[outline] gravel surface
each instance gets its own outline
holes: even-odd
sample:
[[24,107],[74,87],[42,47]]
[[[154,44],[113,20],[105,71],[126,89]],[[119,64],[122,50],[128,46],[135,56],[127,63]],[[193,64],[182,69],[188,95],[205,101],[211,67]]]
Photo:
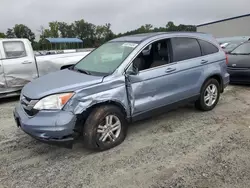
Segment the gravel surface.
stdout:
[[12,116],[12,111],[18,99],[0,100],[0,187],[43,188],[71,187],[84,188],[91,187],[95,188],[102,187],[108,188],[123,187],[128,188],[132,187],[143,188],[150,187],[155,188],[176,187],[180,188],[189,187],[241,188],[250,187],[250,87],[240,86],[229,86],[222,96],[218,106],[211,112],[199,112],[190,105],[154,118],[132,124],[129,129],[127,139],[120,145],[108,151],[97,153],[85,150],[81,142],[76,143],[72,150],[47,145],[39,142],[24,133],[15,126]]

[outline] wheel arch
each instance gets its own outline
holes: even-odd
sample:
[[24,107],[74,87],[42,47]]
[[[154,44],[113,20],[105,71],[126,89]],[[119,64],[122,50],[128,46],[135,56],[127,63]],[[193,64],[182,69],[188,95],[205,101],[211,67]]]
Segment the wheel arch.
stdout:
[[84,124],[87,118],[93,110],[101,106],[110,105],[112,105],[118,107],[124,114],[125,119],[129,120],[129,111],[128,113],[124,105],[117,101],[113,100],[107,100],[109,101],[105,101],[96,103],[89,107],[80,114],[79,113],[78,118],[81,122],[81,124]]
[[[223,87],[223,80],[220,74],[214,74],[210,75],[209,78],[208,76],[206,80],[205,78],[205,80],[202,85],[202,86],[210,79],[216,79],[218,82],[220,87],[220,91],[222,94],[224,90]],[[202,90],[202,87],[201,88]]]

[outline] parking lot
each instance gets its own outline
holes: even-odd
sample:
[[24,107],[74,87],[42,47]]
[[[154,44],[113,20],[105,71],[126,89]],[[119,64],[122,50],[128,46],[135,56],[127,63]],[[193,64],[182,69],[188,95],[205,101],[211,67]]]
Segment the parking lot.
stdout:
[[72,150],[46,145],[31,138],[16,127],[12,115],[12,110],[18,99],[1,100],[0,111],[0,187],[20,187],[24,188],[43,187],[112,187],[152,187],[156,188],[161,187],[238,187],[242,188],[249,187],[250,181],[250,86],[229,86],[221,97],[217,107],[212,112],[199,112],[191,105],[179,109],[148,120],[135,123],[130,126],[127,139],[120,145],[113,149],[101,153],[97,153],[83,149],[81,141],[75,144]]

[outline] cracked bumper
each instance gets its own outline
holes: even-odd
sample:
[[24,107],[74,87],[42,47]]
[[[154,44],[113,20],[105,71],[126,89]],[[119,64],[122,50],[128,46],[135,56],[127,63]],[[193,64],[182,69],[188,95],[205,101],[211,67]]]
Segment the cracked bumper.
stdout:
[[72,148],[74,140],[74,130],[76,122],[76,117],[73,113],[60,110],[56,111],[42,111],[38,112],[34,117],[30,117],[25,113],[20,104],[19,104],[14,108],[13,114],[17,127],[19,127],[26,133],[32,137],[42,142],[46,143],[60,146],[68,148]]

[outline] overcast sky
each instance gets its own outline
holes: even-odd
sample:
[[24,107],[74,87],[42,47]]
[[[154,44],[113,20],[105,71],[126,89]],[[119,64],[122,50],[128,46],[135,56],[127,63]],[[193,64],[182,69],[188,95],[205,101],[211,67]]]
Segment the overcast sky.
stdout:
[[71,22],[75,20],[84,19],[89,22],[96,24],[100,24],[111,23],[113,31],[116,33],[138,28],[140,26],[148,23],[157,26],[165,26],[168,21],[172,21],[176,24],[199,24],[211,21],[250,13],[250,4],[249,0],[196,0],[0,0],[0,32],[6,32],[7,28],[12,27],[16,24],[24,24],[31,28],[35,32],[42,25],[46,27],[48,22],[53,21],[60,21]]

